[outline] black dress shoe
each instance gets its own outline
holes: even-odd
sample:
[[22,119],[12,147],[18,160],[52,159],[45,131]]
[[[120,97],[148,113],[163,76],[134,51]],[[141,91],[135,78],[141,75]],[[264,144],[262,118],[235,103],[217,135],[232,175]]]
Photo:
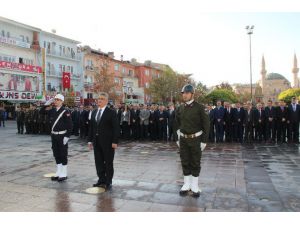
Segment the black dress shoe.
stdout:
[[92,185],[94,186],[92,187],[99,187],[104,188],[107,186],[103,183],[96,183]]
[[180,190],[179,193],[180,196],[187,196],[189,191],[190,190]]
[[53,181],[58,181],[58,178],[60,177],[56,176],[52,176],[51,179]]
[[59,177],[57,181],[60,182],[62,182],[68,179],[67,177]]
[[192,192],[192,197],[197,198],[201,197],[200,196],[200,191],[198,192]]

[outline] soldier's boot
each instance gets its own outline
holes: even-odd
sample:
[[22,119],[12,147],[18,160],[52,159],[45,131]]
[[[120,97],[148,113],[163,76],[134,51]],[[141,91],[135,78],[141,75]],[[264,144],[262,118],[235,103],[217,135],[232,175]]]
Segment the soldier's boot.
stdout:
[[58,182],[61,182],[67,180],[67,165],[62,165],[61,173],[59,175]]
[[188,176],[184,176],[184,184],[181,189],[179,193],[181,196],[186,196],[190,190],[191,188],[191,178],[192,176],[190,175]]
[[57,169],[55,175],[51,177],[52,182],[53,181],[57,181],[61,172],[62,166],[62,164],[57,164]]
[[192,195],[193,197],[198,198],[200,195],[201,190],[199,189],[198,182],[198,178],[200,177],[197,177],[191,176],[191,187]]

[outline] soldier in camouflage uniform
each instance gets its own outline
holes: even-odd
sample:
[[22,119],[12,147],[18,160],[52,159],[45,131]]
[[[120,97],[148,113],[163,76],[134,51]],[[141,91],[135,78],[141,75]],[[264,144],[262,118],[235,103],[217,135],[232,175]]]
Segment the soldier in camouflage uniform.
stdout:
[[184,184],[181,189],[179,193],[182,196],[186,196],[190,190],[193,197],[200,197],[200,190],[198,186],[198,180],[201,168],[201,160],[202,152],[206,146],[207,141],[209,132],[209,119],[205,111],[205,107],[201,104],[197,103],[194,99],[194,89],[192,85],[188,84],[183,87],[182,92],[183,99],[184,103],[176,110],[175,119],[177,130],[178,137],[179,141],[178,142],[180,149],[180,155],[184,178]]

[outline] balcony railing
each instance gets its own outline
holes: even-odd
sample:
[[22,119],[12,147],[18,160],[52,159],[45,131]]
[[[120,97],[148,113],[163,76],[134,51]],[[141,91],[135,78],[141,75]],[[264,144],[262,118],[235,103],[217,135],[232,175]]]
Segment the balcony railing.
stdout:
[[[63,72],[55,70],[47,70],[46,75],[51,77],[55,77],[62,78],[62,74]],[[81,74],[70,73],[71,75],[71,79],[79,79],[81,78]]]
[[25,48],[30,48],[31,44],[30,46],[30,43],[28,43],[19,38],[15,37],[8,37],[10,38],[6,37],[0,36],[0,43],[4,43],[13,45]]
[[76,55],[75,52],[71,53],[70,51],[70,53],[66,53],[65,51],[65,53],[56,51],[55,49],[50,49],[48,47],[46,51],[48,55],[56,56],[59,57],[63,58],[72,59],[78,61],[82,60],[81,59],[80,55]]

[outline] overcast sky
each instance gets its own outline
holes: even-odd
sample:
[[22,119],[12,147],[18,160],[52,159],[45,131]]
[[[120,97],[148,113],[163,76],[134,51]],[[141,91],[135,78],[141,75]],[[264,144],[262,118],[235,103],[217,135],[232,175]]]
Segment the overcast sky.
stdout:
[[195,80],[200,81],[209,86],[226,81],[233,83],[249,83],[249,37],[246,33],[246,25],[255,25],[252,37],[253,69],[253,81],[257,81],[260,77],[261,59],[264,53],[266,62],[266,71],[271,72],[276,72],[281,74],[291,81],[292,77],[293,55],[297,54],[300,62],[300,13],[291,11],[299,11],[300,7],[296,8],[292,0],[281,1],[273,0],[260,0],[245,1],[231,0],[227,1],[223,0],[198,1],[192,0],[177,1],[149,0],[101,0],[97,1],[87,0],[82,1],[56,0],[40,1],[30,0],[1,1],[0,15],[5,17],[49,31],[54,28],[58,34],[77,40],[92,47],[106,52],[114,51],[117,59],[122,53],[127,61],[134,57],[141,62],[148,60],[161,63],[168,64],[178,72],[192,73]]

